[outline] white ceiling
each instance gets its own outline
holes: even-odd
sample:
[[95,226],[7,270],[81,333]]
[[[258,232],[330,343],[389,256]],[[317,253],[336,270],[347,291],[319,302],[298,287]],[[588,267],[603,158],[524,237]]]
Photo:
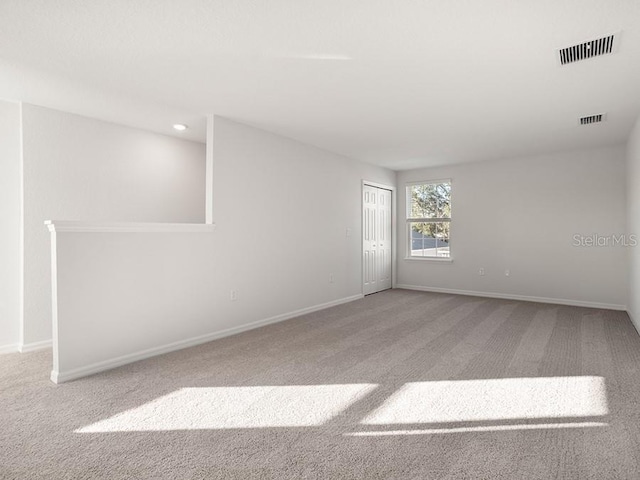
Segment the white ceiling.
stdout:
[[[204,115],[212,112],[361,160],[396,169],[401,169],[624,143],[640,110],[640,1],[634,0],[213,0],[0,0],[0,98],[17,99],[138,127],[204,141]],[[618,53],[562,67],[557,62],[555,49],[622,30]],[[607,111],[607,123],[579,128],[577,117]],[[173,133],[172,123],[188,123],[191,128],[183,134]]]

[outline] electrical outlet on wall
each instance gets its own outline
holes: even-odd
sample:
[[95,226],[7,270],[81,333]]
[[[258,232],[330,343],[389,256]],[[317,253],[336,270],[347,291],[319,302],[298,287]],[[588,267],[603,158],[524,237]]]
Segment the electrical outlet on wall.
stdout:
[[233,301],[237,301],[238,299],[238,291],[236,290],[231,290],[230,293],[230,300]]
[[510,269],[505,269],[505,276],[510,276]]
[[478,271],[478,275],[483,276],[485,275],[485,270],[484,268],[480,268]]
[[330,275],[329,273],[329,283],[334,283],[334,276],[332,272]]

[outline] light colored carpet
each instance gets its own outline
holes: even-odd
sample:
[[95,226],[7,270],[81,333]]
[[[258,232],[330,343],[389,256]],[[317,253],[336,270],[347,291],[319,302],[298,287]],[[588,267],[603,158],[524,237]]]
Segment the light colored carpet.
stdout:
[[640,479],[640,339],[625,313],[601,310],[396,290],[373,295],[358,301],[190,349],[166,355],[59,386],[49,383],[50,352],[0,356],[0,479],[118,479],[291,478],[550,479]]

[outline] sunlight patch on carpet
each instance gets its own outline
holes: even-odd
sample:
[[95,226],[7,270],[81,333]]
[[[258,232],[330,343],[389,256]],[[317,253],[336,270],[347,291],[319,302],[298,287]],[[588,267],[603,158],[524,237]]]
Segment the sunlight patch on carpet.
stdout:
[[338,415],[348,407],[374,390],[378,386],[374,384],[336,384],[331,385],[263,386],[237,387],[183,388],[139,406],[77,430],[76,433],[91,433],[137,431],[154,431],[251,428],[319,426]]
[[365,417],[361,423],[373,425],[412,424],[496,420],[603,416],[608,414],[605,383],[603,377],[593,376],[568,376],[563,377],[510,378],[494,379],[442,381],[406,383],[391,396],[378,408]]

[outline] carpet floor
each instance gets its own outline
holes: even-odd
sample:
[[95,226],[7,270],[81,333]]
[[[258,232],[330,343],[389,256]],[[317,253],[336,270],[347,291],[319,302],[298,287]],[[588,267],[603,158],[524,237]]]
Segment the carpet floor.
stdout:
[[154,358],[58,386],[49,382],[51,351],[0,355],[0,479],[197,479],[221,478],[505,479],[640,479],[640,338],[625,312],[399,290],[370,295],[364,299],[195,347]]

